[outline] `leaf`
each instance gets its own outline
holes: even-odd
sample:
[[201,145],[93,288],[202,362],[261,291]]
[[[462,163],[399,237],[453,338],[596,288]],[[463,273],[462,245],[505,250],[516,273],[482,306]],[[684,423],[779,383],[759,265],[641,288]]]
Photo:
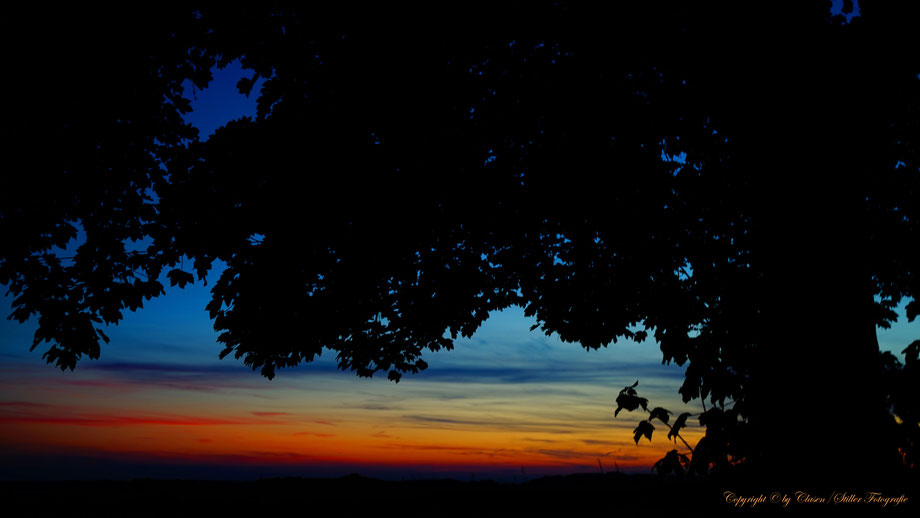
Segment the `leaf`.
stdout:
[[920,355],[920,340],[916,340],[901,352],[905,355],[905,365],[911,365],[917,362]]
[[645,420],[640,422],[634,431],[634,439],[637,445],[639,440],[642,436],[646,436],[650,442],[651,440],[652,432],[656,429],[649,421]]
[[920,301],[916,300],[913,300],[907,304],[905,308],[907,319],[908,317],[908,322],[913,322],[917,315],[920,314]]
[[615,412],[615,418],[622,409],[630,411],[636,410],[640,406],[647,410],[647,399],[638,397],[634,395],[622,393],[617,397],[616,402],[618,406]]
[[661,475],[666,475],[673,472],[679,475],[683,475],[686,468],[688,468],[690,464],[690,459],[685,455],[680,453],[675,449],[667,453],[666,456],[655,463],[652,469],[657,471]]
[[258,73],[255,73],[252,78],[241,78],[237,83],[237,88],[240,93],[248,97],[251,93],[252,89],[260,77]]
[[223,359],[228,355],[234,351],[233,347],[228,345],[219,353],[219,359]]
[[222,300],[218,298],[212,298],[212,300],[207,304],[205,308],[209,313],[211,319],[215,319],[219,313],[222,306]]
[[674,439],[675,441],[677,437],[681,428],[686,427],[686,420],[691,414],[686,412],[679,415],[676,419],[669,432],[668,437],[669,440]]
[[638,397],[635,388],[638,384],[638,379],[633,385],[624,387],[620,392],[616,400],[618,406],[615,412],[615,417],[619,415],[617,414],[623,409],[630,411],[637,409],[641,405],[643,409],[647,410],[648,399]]
[[194,283],[194,277],[191,273],[185,272],[179,269],[174,269],[167,273],[167,278],[170,280],[171,286],[179,285],[179,288],[184,288],[186,284]]
[[656,407],[650,412],[649,421],[651,421],[656,418],[662,421],[663,423],[668,424],[670,411],[667,410],[661,407]]

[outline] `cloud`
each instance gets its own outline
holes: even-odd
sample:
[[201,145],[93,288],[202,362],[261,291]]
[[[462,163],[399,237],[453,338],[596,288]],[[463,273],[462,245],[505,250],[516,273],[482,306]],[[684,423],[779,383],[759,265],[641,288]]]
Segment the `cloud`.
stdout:
[[361,403],[363,404],[346,405],[342,405],[342,408],[377,411],[392,411],[402,410],[406,409],[402,406],[393,405],[378,403]]
[[567,459],[593,459],[610,456],[612,452],[582,451],[567,449],[537,449],[536,453],[556,458]]
[[95,427],[150,426],[206,426],[283,424],[280,421],[255,417],[215,417],[162,414],[144,414],[140,415],[103,413],[99,412],[80,412],[71,407],[62,405],[36,404],[25,402],[2,402],[0,406],[0,423],[9,424],[31,424],[64,425]]
[[424,424],[426,428],[442,428],[454,430],[461,429],[471,429],[475,430],[494,429],[505,431],[519,431],[553,433],[563,434],[572,433],[571,428],[577,428],[575,424],[565,423],[544,423],[514,420],[464,419],[425,415],[404,415],[400,417],[405,421]]
[[83,372],[95,376],[90,379],[66,380],[62,383],[79,386],[93,386],[111,388],[122,390],[134,390],[146,388],[212,392],[229,389],[240,389],[255,390],[268,387],[257,382],[256,376],[238,364],[189,366],[184,364],[141,362],[118,362],[110,363],[91,364],[83,368]]
[[200,374],[228,372],[233,371],[233,373],[239,374],[241,370],[238,366],[234,368],[228,365],[191,366],[182,364],[168,363],[140,362],[115,362],[113,363],[101,363],[86,365],[85,370],[117,372],[159,372]]
[[0,408],[13,408],[36,409],[53,407],[55,405],[44,404],[46,403],[40,403],[21,401],[9,401],[5,402],[0,402]]
[[138,426],[150,425],[157,426],[204,426],[227,425],[280,424],[276,422],[260,421],[250,421],[238,419],[230,419],[184,416],[131,416],[109,415],[78,415],[67,417],[39,416],[0,416],[0,423],[9,424],[36,424],[68,425],[98,427]]
[[378,446],[377,448],[416,451],[434,451],[454,453],[460,455],[475,455],[491,457],[515,457],[520,455],[522,451],[517,449],[499,448],[480,448],[464,446],[424,444],[404,443],[392,443]]
[[311,436],[323,438],[328,437],[333,437],[337,434],[323,433],[319,433],[307,431],[303,432],[297,432],[292,435],[297,436]]
[[676,380],[684,380],[683,368],[663,368],[659,365],[649,364],[596,362],[590,363],[569,362],[568,364],[548,361],[545,362],[520,362],[516,365],[496,366],[454,365],[432,365],[426,370],[416,375],[418,379],[435,382],[496,383],[500,384],[533,383],[547,384],[558,383],[589,384],[607,384],[613,379],[623,378],[656,379],[666,378]]

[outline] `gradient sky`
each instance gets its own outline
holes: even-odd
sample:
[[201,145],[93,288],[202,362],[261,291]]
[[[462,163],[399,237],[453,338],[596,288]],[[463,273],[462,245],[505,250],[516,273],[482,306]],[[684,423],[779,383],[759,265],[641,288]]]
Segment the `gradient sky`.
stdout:
[[[683,367],[662,365],[657,343],[623,341],[594,352],[529,329],[535,322],[516,307],[493,315],[471,339],[456,340],[456,350],[425,354],[430,369],[394,384],[383,377],[368,379],[337,370],[334,355],[327,353],[313,363],[281,371],[271,382],[232,358],[218,360],[219,345],[205,309],[210,288],[199,283],[182,290],[174,288],[106,331],[111,339],[98,361],[83,360],[74,372],[62,372],[42,362],[43,346],[28,352],[35,324],[0,320],[0,479],[57,479],[154,477],[251,479],[260,476],[365,474],[390,478],[443,476],[510,479],[599,469],[648,470],[652,463],[673,447],[660,423],[652,441],[633,442],[632,430],[645,413],[613,413],[617,391],[639,379],[638,394],[676,413],[702,411],[699,400],[684,406],[677,391],[683,379]],[[255,113],[255,102],[237,94],[234,84],[243,71],[236,64],[215,73],[215,83],[194,100],[195,113],[188,118],[206,137],[229,119]],[[897,354],[920,335],[920,322],[908,324],[903,317],[891,330],[879,330],[880,346]],[[703,432],[694,418],[684,435],[692,445]],[[8,313],[10,297],[0,299],[0,311]]]

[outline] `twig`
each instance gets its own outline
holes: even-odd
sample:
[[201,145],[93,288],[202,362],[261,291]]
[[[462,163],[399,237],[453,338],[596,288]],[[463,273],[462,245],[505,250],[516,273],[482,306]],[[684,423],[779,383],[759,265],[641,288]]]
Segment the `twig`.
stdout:
[[[680,434],[678,431],[675,436],[681,439],[681,440],[690,451],[692,455],[694,452],[693,448],[687,442]],[[671,426],[671,425],[659,417],[657,417],[658,420],[666,425]],[[650,414],[652,413],[646,409],[649,413]],[[598,458],[598,462],[600,462],[599,460]],[[705,409],[705,404],[704,407]]]
[[692,455],[694,452],[693,448],[689,445],[685,439],[681,436],[679,432],[675,434],[676,436],[677,437],[681,439],[681,440],[690,451]]

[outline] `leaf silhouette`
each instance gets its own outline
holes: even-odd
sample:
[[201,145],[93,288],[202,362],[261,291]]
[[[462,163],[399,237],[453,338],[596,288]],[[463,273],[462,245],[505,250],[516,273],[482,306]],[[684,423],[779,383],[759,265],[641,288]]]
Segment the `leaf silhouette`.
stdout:
[[668,424],[670,411],[667,410],[661,407],[656,407],[650,412],[649,421],[651,421],[656,418],[662,421],[663,423]]
[[618,416],[619,412],[624,409],[631,411],[635,410],[640,406],[647,411],[648,400],[645,398],[638,397],[635,388],[638,384],[638,379],[633,385],[624,387],[620,392],[616,400],[617,408],[615,412],[615,417]]
[[629,411],[635,410],[641,406],[645,409],[647,409],[648,400],[631,394],[622,393],[616,398],[617,407],[615,414],[615,418],[621,410],[625,409]]
[[167,273],[167,277],[170,281],[172,287],[177,285],[181,288],[184,288],[186,284],[193,283],[194,281],[194,277],[191,273],[185,272],[179,269],[174,269]]
[[685,455],[680,453],[675,449],[667,453],[665,457],[661,459],[654,464],[652,469],[656,471],[661,475],[666,475],[673,472],[681,476],[690,465],[690,459]]
[[642,436],[646,436],[650,442],[651,440],[652,432],[656,429],[648,420],[640,422],[634,431],[634,439],[637,445],[639,440]]
[[905,356],[905,365],[911,365],[917,362],[920,355],[920,340],[915,340],[906,348],[902,352]]
[[686,421],[690,414],[685,412],[679,415],[672,426],[668,434],[668,440],[674,439],[675,440],[678,435],[681,428],[686,427]]

